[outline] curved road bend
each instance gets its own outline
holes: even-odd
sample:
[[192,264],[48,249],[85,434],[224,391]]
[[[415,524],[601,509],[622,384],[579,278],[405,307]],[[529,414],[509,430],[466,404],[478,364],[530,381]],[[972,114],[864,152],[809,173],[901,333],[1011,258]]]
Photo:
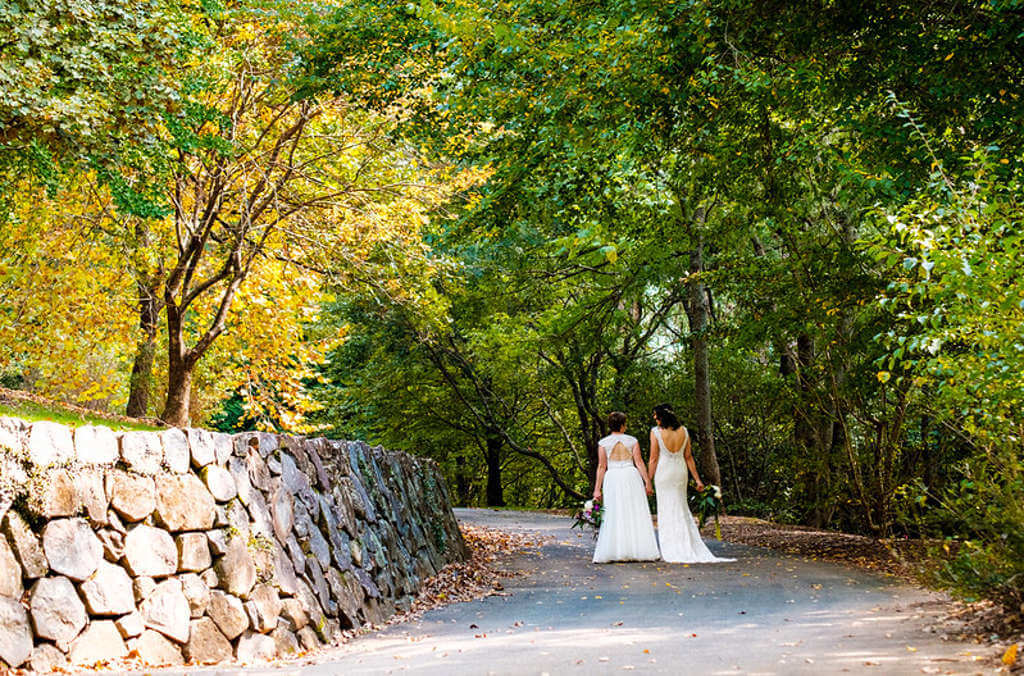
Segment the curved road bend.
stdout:
[[[991,664],[977,661],[994,649],[942,639],[927,627],[939,614],[940,595],[903,584],[888,577],[832,563],[812,561],[760,548],[710,541],[713,552],[739,559],[736,563],[685,566],[662,563],[591,565],[593,537],[570,529],[568,518],[528,512],[458,509],[457,516],[464,523],[551,536],[538,551],[514,554],[503,565],[524,575],[505,580],[506,595],[452,605],[426,613],[419,621],[393,626],[319,656],[316,663],[242,669],[245,674],[320,676],[409,673],[444,676],[456,674],[580,674],[619,674],[630,671],[648,674],[957,674],[992,673]],[[191,670],[187,673],[236,674],[236,668]]]

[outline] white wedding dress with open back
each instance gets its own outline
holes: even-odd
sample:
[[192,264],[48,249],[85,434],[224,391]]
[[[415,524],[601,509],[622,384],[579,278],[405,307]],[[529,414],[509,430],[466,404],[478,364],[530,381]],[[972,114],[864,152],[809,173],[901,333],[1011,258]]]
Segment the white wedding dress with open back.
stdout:
[[602,521],[593,558],[593,563],[604,563],[618,561],[646,561],[659,559],[659,552],[645,490],[645,483],[632,458],[633,449],[638,445],[637,438],[621,433],[613,433],[599,442],[606,452],[608,463],[602,486]]
[[736,561],[732,559],[716,557],[703,542],[696,522],[689,508],[687,500],[688,469],[685,460],[684,449],[686,444],[672,453],[665,444],[659,426],[652,429],[659,446],[659,457],[654,479],[657,500],[658,536],[662,557],[666,562],[683,563],[703,563]]

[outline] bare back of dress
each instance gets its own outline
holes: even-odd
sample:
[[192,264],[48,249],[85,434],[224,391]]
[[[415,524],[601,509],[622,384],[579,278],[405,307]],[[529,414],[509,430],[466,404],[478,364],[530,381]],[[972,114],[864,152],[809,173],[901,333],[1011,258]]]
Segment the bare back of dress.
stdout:
[[632,459],[632,453],[622,441],[616,441],[614,446],[608,453],[608,457],[609,461],[628,461]]
[[699,530],[687,504],[687,489],[689,474],[685,459],[685,451],[689,438],[688,431],[684,430],[683,443],[675,453],[671,452],[666,445],[659,426],[652,430],[660,449],[658,463],[654,479],[657,501],[658,527],[659,542],[663,559],[670,562],[694,563],[731,561],[735,559],[722,559],[714,556],[701,539]]

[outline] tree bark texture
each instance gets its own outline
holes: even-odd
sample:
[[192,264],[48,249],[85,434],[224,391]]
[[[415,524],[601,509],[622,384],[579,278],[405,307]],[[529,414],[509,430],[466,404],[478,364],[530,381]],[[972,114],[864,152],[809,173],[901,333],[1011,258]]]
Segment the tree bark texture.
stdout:
[[486,500],[489,507],[500,507],[505,505],[501,477],[501,451],[503,444],[503,439],[497,431],[487,434],[486,444],[487,478]]
[[[701,277],[704,265],[704,236],[697,227],[689,260],[688,300],[685,305],[689,321],[691,345],[693,352],[695,385],[694,394],[694,407],[696,452],[695,458],[704,483],[720,485],[721,476],[714,443],[708,337],[709,312],[708,295]],[[702,215],[698,219],[704,221]]]
[[152,372],[157,348],[156,339],[158,328],[160,306],[154,289],[148,288],[141,282],[138,286],[140,293],[139,310],[140,320],[139,327],[142,332],[142,336],[138,343],[131,373],[129,387],[129,396],[126,411],[127,416],[138,418],[145,417],[148,411],[152,389]]

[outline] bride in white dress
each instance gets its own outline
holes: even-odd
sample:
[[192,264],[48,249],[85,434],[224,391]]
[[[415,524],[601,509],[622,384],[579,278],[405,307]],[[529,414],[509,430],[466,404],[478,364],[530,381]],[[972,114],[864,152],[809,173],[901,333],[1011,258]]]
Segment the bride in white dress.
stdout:
[[625,434],[626,414],[613,411],[608,420],[612,433],[599,441],[599,464],[593,497],[602,501],[602,521],[593,558],[593,563],[605,563],[615,561],[637,561],[658,560],[659,552],[646,496],[652,492],[650,481],[636,438]]
[[651,429],[650,471],[653,476],[657,495],[658,537],[663,558],[666,562],[689,563],[724,562],[736,560],[715,557],[707,547],[701,538],[697,524],[690,511],[687,500],[688,469],[693,474],[698,492],[705,487],[699,477],[692,454],[689,433],[680,423],[669,405],[662,404],[654,408],[654,416],[657,426]]

